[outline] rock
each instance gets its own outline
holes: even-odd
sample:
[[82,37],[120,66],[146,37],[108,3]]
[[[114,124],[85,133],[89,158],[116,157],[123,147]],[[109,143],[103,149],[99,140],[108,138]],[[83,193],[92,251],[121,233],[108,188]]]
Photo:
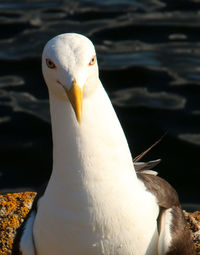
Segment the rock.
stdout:
[[16,234],[16,231],[22,223],[31,208],[34,199],[37,193],[33,192],[23,192],[21,193],[17,193],[2,195],[0,195],[0,255],[10,255],[12,251],[13,242]]
[[200,255],[200,211],[192,212],[194,213],[189,213],[184,211],[185,219],[186,217],[187,224],[191,232],[193,241],[194,241],[195,246],[196,250],[196,254],[199,255]]

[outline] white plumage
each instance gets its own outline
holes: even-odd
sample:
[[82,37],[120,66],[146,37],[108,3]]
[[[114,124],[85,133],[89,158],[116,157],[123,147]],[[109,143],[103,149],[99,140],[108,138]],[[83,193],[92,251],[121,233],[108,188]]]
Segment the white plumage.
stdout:
[[[146,189],[142,181],[137,178],[132,159],[126,139],[120,124],[109,99],[98,77],[98,66],[96,60],[94,47],[90,40],[80,34],[61,34],[48,42],[43,51],[42,62],[43,73],[49,92],[53,142],[53,171],[45,193],[40,200],[33,228],[34,245],[37,255],[102,255],[150,255],[163,254],[158,251],[158,238],[157,221],[159,209],[155,196]],[[28,254],[23,251],[23,245],[21,245],[22,254]]]

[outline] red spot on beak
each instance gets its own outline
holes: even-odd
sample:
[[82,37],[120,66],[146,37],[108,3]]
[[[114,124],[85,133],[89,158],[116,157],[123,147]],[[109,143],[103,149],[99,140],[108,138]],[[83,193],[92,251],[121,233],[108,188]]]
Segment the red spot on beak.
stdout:
[[58,80],[56,80],[57,83],[61,85],[63,84]]

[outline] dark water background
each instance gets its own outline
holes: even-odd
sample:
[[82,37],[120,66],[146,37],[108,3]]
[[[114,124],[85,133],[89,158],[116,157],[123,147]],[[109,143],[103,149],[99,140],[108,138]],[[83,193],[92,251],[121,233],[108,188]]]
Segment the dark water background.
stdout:
[[200,156],[200,0],[180,1],[170,0],[166,1],[156,0],[104,0],[54,1],[7,0],[0,2],[0,188],[1,192],[36,189],[49,177],[51,170],[51,154],[52,148],[48,101],[48,93],[42,77],[40,60],[43,47],[48,40],[58,34],[68,32],[77,32],[88,36],[95,44],[97,51],[101,79],[114,105],[127,136],[133,156],[143,151],[167,131],[168,132],[163,141],[146,156],[144,160],[162,158],[162,162],[157,168],[159,175],[165,178],[176,188],[183,203],[199,204]]

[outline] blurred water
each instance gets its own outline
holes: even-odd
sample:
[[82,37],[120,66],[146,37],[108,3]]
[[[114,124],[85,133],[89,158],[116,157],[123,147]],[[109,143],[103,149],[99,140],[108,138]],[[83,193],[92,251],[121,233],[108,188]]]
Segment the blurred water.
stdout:
[[200,1],[170,1],[146,0],[141,1],[125,0],[99,0],[93,1],[89,0],[35,1],[26,0],[20,1],[11,0],[0,2],[0,146],[1,163],[0,172],[0,190],[30,189],[39,187],[48,178],[51,171],[51,153],[52,149],[47,90],[42,77],[40,60],[43,47],[50,38],[58,34],[66,32],[77,32],[88,36],[95,44],[97,51],[101,79],[115,106],[118,115],[125,130],[134,157],[153,143],[167,130],[167,135],[160,144],[147,155],[146,159],[163,158],[162,163],[157,168],[160,175],[168,180],[177,189],[182,201],[186,203],[199,203],[199,168],[198,161],[200,149],[200,26]]

